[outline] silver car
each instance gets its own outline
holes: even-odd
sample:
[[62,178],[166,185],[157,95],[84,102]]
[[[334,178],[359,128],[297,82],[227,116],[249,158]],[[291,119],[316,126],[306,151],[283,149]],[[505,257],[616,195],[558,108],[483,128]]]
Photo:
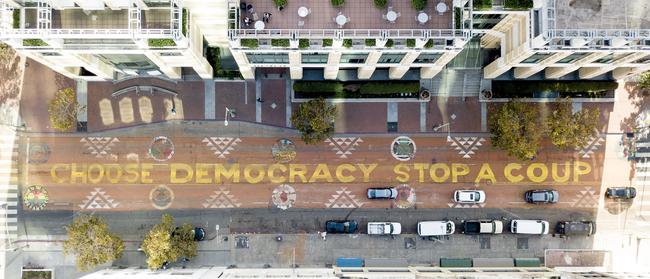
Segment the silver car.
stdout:
[[397,198],[398,193],[396,189],[394,188],[369,188],[367,191],[367,195],[368,199],[393,199]]

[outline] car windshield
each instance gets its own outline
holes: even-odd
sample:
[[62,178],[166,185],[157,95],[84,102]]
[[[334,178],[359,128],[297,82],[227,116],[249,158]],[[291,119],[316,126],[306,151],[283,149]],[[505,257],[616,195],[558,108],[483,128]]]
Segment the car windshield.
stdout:
[[533,193],[532,198],[534,200],[538,200],[542,201],[547,200],[547,194],[544,192],[536,192],[538,193]]

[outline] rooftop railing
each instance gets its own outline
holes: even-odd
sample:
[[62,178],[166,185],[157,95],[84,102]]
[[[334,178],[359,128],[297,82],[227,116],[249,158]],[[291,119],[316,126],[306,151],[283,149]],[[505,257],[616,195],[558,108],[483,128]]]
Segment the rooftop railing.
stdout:
[[343,30],[335,29],[266,29],[262,30],[248,29],[230,29],[229,36],[231,40],[240,38],[273,39],[281,38],[288,39],[356,39],[395,39],[404,38],[402,39],[413,38],[432,39],[441,38],[459,38],[470,39],[471,32],[464,30],[442,29],[345,29]]
[[126,29],[10,29],[6,29],[3,33],[4,38],[15,39],[30,39],[34,38],[49,39],[68,39],[91,38],[95,39],[100,38],[104,38],[109,39],[113,38],[117,39],[140,38],[144,39],[151,38],[174,38],[174,30],[168,29],[142,29],[138,30]]

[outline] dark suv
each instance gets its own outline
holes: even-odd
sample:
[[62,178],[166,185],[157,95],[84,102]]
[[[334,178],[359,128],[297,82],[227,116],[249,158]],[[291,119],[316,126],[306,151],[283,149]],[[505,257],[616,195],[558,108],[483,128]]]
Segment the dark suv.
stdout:
[[524,197],[526,202],[531,203],[557,203],[559,200],[559,195],[558,191],[554,190],[550,190],[546,189],[548,190],[532,190],[526,191]]
[[559,221],[556,226],[556,234],[563,236],[590,236],[595,234],[596,226],[594,222],[590,221]]
[[632,199],[636,197],[636,189],[633,187],[613,187],[611,188],[607,188],[605,195],[607,198],[618,199]]
[[357,230],[358,226],[357,222],[353,220],[330,220],[326,222],[326,232],[331,233],[353,233]]

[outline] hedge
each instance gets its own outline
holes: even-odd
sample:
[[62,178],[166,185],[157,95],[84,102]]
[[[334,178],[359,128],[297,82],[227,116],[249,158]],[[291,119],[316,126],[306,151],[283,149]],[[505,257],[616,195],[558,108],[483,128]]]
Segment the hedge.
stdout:
[[365,41],[365,45],[371,47],[376,45],[376,40],[374,39],[366,39]]
[[172,39],[148,39],[148,45],[151,47],[163,47],[176,46],[176,44],[174,40]]
[[187,9],[183,8],[182,11],[182,32],[184,36],[187,36],[187,31],[189,12]]
[[400,83],[384,82],[374,82],[372,83],[366,83],[361,85],[360,90],[360,94],[383,94],[406,93],[418,93],[420,89],[420,85],[419,82]]
[[532,8],[533,6],[533,0],[504,0],[504,7],[507,9],[524,10],[528,10]]
[[299,39],[299,48],[302,49],[308,48],[310,47],[310,43],[309,39]]
[[343,46],[347,48],[351,48],[352,46],[352,39],[344,39],[343,42]]
[[255,48],[257,48],[259,45],[259,43],[258,39],[241,39],[240,43],[242,47]]
[[390,48],[394,46],[394,40],[392,39],[388,39],[385,44],[386,49],[387,48]]
[[473,3],[473,9],[476,10],[491,10],[492,8],[492,0],[474,0]]
[[271,45],[275,47],[288,47],[290,46],[290,42],[289,39],[271,39]]
[[323,47],[331,47],[333,44],[333,39],[323,39],[322,44]]
[[406,42],[407,47],[412,48],[414,48],[416,45],[416,40],[414,39],[407,39]]
[[429,39],[424,46],[424,48],[425,48],[429,49],[433,47],[433,40],[431,39]]
[[519,97],[530,98],[537,94],[545,92],[557,93],[560,97],[574,97],[579,94],[588,94],[583,97],[606,97],[607,91],[613,91],[618,87],[618,83],[614,81],[494,81],[492,87],[493,98],[506,98]]
[[425,9],[427,2],[427,0],[412,0],[412,5],[415,10],[420,11]]
[[294,91],[298,92],[313,93],[326,92],[343,93],[343,83],[339,82],[318,82],[296,81],[293,86]]
[[418,81],[404,82],[350,82],[328,81],[295,81],[293,88],[296,98],[315,98],[319,97],[330,98],[404,98],[404,93],[408,93],[410,97],[417,97],[420,89],[420,85]]
[[23,39],[23,46],[49,46],[46,42],[40,39]]
[[19,29],[20,27],[20,10],[18,9],[14,9],[13,12],[13,28],[15,29]]
[[455,29],[461,29],[461,25],[462,17],[461,9],[459,8],[454,8],[454,15]]
[[219,77],[231,79],[231,80],[236,78],[243,79],[240,72],[231,70],[225,70],[221,69],[220,53],[220,49],[217,47],[208,47],[206,50],[206,58],[211,66],[213,67],[213,77]]

